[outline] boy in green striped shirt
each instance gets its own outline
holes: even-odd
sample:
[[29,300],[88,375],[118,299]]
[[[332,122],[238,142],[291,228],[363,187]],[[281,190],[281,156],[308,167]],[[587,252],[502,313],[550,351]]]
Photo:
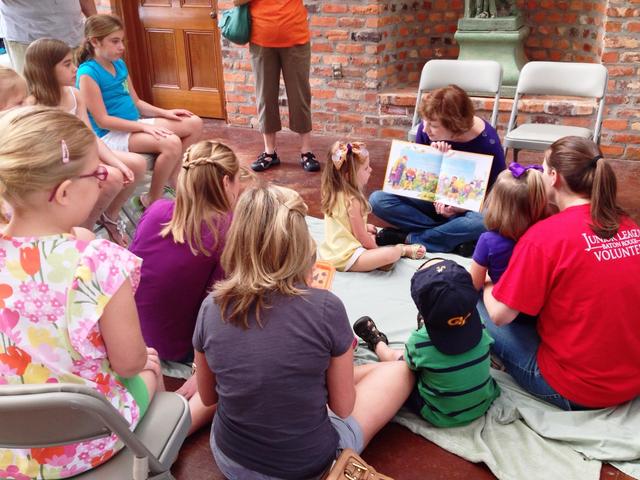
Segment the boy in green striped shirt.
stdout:
[[[413,276],[411,282],[411,295],[418,309],[418,329],[412,333],[405,346],[404,357],[407,365],[416,375],[416,386],[406,405],[434,425],[440,427],[451,427],[464,425],[483,415],[500,392],[498,386],[490,375],[490,345],[494,342],[484,328],[476,308],[479,294],[473,286],[471,277],[465,269],[451,260],[433,259],[425,263]],[[373,320],[368,317],[363,317],[354,323],[354,330],[378,356],[382,362],[398,360],[400,352],[389,347],[386,336],[377,329]]]

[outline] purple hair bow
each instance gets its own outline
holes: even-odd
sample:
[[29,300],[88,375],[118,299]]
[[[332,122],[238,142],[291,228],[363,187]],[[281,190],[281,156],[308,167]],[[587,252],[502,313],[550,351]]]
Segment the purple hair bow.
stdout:
[[524,174],[525,174],[527,170],[532,169],[537,170],[543,173],[543,169],[542,165],[537,164],[528,166],[524,166],[518,163],[513,162],[509,165],[508,169],[512,174],[514,178],[520,178]]

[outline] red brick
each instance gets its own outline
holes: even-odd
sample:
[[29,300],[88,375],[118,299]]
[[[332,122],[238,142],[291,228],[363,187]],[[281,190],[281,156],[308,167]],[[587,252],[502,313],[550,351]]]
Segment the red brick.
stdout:
[[348,9],[347,5],[341,4],[323,4],[322,7],[322,12],[325,13],[347,13]]
[[619,131],[621,131],[626,130],[628,126],[628,122],[625,120],[609,119],[605,119],[602,124],[604,129]]
[[338,44],[336,47],[336,52],[340,53],[351,54],[362,54],[365,50],[365,46],[361,44]]
[[640,32],[640,22],[631,22],[627,24],[626,29],[627,31],[632,32]]
[[619,54],[616,52],[605,52],[602,56],[602,63],[614,63],[618,62],[619,58]]
[[640,144],[640,135],[622,134],[612,135],[612,140],[617,143],[632,144]]
[[634,147],[627,147],[625,154],[625,158],[627,159],[640,160],[640,148]]
[[624,152],[624,147],[623,147],[616,145],[612,145],[604,144],[600,146],[600,148],[603,154],[607,156],[618,156],[623,154]]
[[311,18],[311,26],[318,26],[333,27],[337,26],[337,17],[326,17],[314,15]]
[[407,130],[405,129],[391,128],[381,128],[380,131],[380,136],[384,138],[385,137],[390,138],[405,139],[407,134]]
[[633,75],[635,70],[634,67],[613,66],[613,67],[609,66],[608,69],[609,74],[611,77],[622,76],[626,76]]

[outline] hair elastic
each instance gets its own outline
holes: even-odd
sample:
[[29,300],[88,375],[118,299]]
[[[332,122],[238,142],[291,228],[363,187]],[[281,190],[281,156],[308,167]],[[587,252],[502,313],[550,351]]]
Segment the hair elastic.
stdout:
[[593,158],[590,162],[590,166],[596,167],[597,165],[598,160],[599,160],[604,157],[600,154],[599,154],[594,157]]

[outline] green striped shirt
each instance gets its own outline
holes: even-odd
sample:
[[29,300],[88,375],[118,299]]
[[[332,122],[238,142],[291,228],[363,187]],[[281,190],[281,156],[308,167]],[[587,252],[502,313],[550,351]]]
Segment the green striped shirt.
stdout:
[[484,329],[480,342],[472,349],[459,355],[447,355],[436,350],[424,326],[411,334],[405,348],[405,358],[410,369],[417,373],[417,389],[423,402],[421,413],[422,417],[434,425],[440,427],[450,427],[464,425],[483,415],[500,392],[499,387],[490,375],[490,359],[489,348],[494,341]]

